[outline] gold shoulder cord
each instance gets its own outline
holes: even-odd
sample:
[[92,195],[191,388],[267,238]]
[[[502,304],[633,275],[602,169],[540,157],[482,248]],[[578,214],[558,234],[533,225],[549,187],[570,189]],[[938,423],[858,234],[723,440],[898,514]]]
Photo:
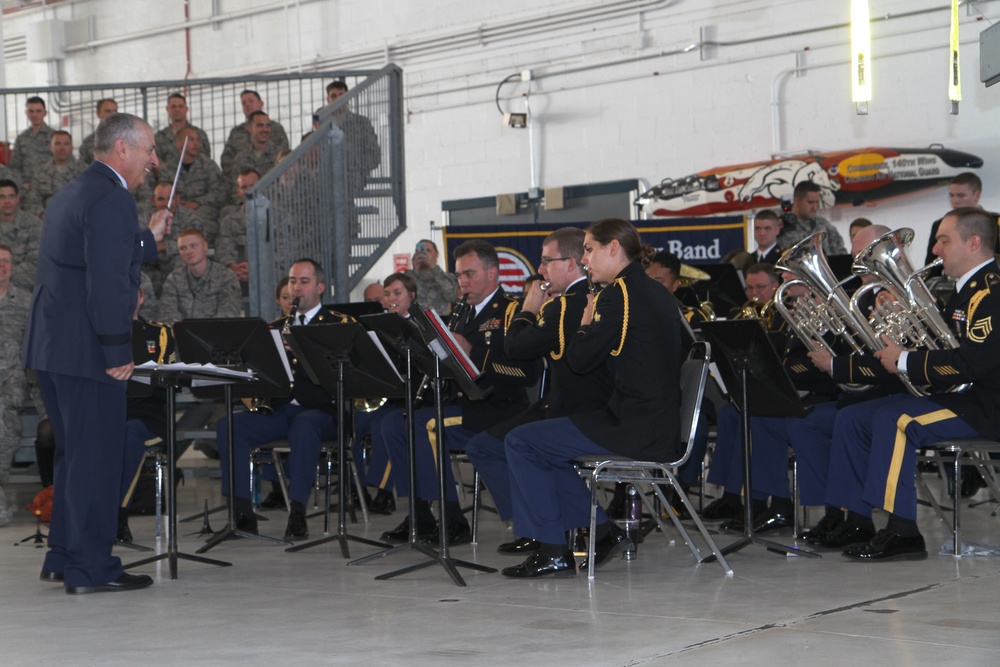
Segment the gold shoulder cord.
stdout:
[[518,305],[517,302],[511,301],[508,305],[505,311],[504,320],[504,333],[506,333],[513,319],[516,314]]
[[163,364],[168,348],[168,328],[164,326],[160,329],[159,336],[159,343],[160,351],[157,362],[159,364]]
[[624,278],[618,278],[614,284],[619,285],[623,294],[623,317],[620,343],[617,349],[611,351],[611,356],[616,357],[620,354],[625,344],[629,315],[629,299],[627,289],[625,283]]
[[980,303],[986,296],[990,294],[990,289],[987,285],[984,289],[974,294],[970,299],[967,316],[966,317],[966,336],[968,336],[968,327],[974,323],[974,315]]
[[559,342],[559,348],[558,352],[553,351],[549,354],[553,360],[558,360],[562,358],[565,352],[566,343],[565,342],[565,330],[564,323],[567,306],[566,298],[563,296],[559,299],[561,308],[558,328]]

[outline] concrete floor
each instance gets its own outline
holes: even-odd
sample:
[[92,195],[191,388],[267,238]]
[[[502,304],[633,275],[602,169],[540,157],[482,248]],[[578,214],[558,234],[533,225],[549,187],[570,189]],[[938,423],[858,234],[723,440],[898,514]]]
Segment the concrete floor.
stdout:
[[[0,659],[3,665],[269,665],[362,664],[391,665],[490,665],[516,661],[539,665],[782,664],[797,661],[820,665],[1000,665],[1000,559],[989,557],[956,558],[936,554],[949,534],[929,510],[921,509],[920,524],[933,555],[926,561],[859,565],[829,551],[820,559],[779,556],[754,545],[730,557],[731,577],[715,564],[696,565],[686,546],[652,535],[640,546],[637,560],[612,562],[590,583],[585,574],[570,579],[523,581],[461,569],[468,586],[458,588],[437,564],[386,582],[373,577],[424,560],[412,553],[348,567],[335,542],[296,554],[255,540],[227,541],[206,555],[233,563],[225,568],[180,561],[178,580],[170,580],[165,562],[131,571],[154,575],[153,588],[127,593],[67,597],[61,587],[37,579],[44,550],[13,542],[32,533],[35,524],[25,511],[0,532]],[[519,562],[494,551],[512,533],[492,514],[484,514],[479,545],[457,547],[452,556],[500,568]],[[181,517],[219,501],[218,482],[202,475],[189,478],[178,494]],[[984,505],[963,514],[966,539],[996,544],[1000,519],[988,516],[996,505]],[[373,538],[402,520],[402,512],[348,527],[349,533]],[[152,517],[132,517],[131,526],[137,542],[158,546]],[[7,493],[22,506],[41,487],[20,474]],[[194,552],[202,543],[197,522],[180,527],[180,551]],[[278,537],[284,531],[284,513],[272,512],[261,531]],[[375,548],[351,543],[352,557],[375,553]],[[314,537],[321,536],[322,519],[309,521]],[[118,550],[126,563],[141,557],[132,551]],[[221,529],[225,520],[215,514],[211,526]],[[772,537],[789,542],[790,531]],[[736,538],[721,534],[721,546]]]

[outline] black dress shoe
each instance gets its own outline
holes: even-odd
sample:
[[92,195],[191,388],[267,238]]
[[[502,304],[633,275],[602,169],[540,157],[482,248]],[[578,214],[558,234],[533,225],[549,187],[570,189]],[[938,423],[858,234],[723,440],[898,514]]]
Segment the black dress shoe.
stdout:
[[116,592],[141,589],[153,585],[153,579],[147,575],[135,575],[123,573],[119,578],[115,580],[102,585],[94,586],[66,586],[65,590],[67,594],[76,595],[86,594],[98,592]]
[[742,508],[729,502],[729,501],[720,497],[705,507],[701,514],[702,518],[708,520],[722,520],[736,518],[742,516]]
[[308,539],[309,535],[305,514],[301,512],[293,511],[289,515],[289,517],[284,537],[286,541],[298,541]]
[[844,519],[840,516],[832,515],[825,515],[814,527],[803,532],[799,537],[803,540],[810,544],[817,545],[822,545],[824,540],[831,532],[844,523]]
[[[410,536],[410,521],[408,515],[394,530],[383,532],[380,539],[393,543],[405,543],[409,542]],[[432,520],[417,519],[417,539],[426,539],[431,535],[436,533],[437,529],[436,523]]]
[[244,532],[256,535],[258,534],[258,528],[257,517],[250,515],[250,516],[238,514],[236,516],[236,522],[235,529]]
[[500,544],[497,549],[498,553],[516,555],[537,551],[540,546],[539,541],[529,538],[521,537],[513,541]]
[[[471,530],[469,524],[464,521],[454,521],[447,524],[447,538],[449,546],[455,546],[472,542]],[[426,537],[425,541],[431,544],[440,544],[440,534],[436,527],[433,532]]]
[[926,559],[928,555],[924,538],[919,534],[915,536],[905,537],[886,529],[878,531],[872,539],[864,544],[851,546],[844,549],[843,555],[860,561],[919,560]]
[[269,493],[260,503],[259,506],[261,509],[272,510],[281,508],[282,509],[286,508],[285,498],[280,489],[272,489]]
[[[665,494],[667,500],[678,516],[679,519],[683,520],[687,520],[691,518],[687,508],[674,488],[669,488]],[[668,513],[664,511],[660,519],[669,519]]]
[[613,498],[608,504],[605,510],[605,514],[611,519],[620,520],[625,518],[626,492],[626,485],[618,482],[615,487]]
[[968,470],[963,470],[960,488],[960,496],[963,498],[969,498],[975,496],[981,488],[987,488],[987,484],[980,472],[977,469],[973,468]]
[[376,495],[371,501],[368,506],[369,514],[389,515],[396,510],[396,502],[392,493],[384,489],[379,489]]
[[764,533],[782,528],[789,527],[793,525],[792,519],[786,515],[767,509],[754,519],[754,533]]
[[866,543],[875,536],[874,530],[866,527],[860,527],[852,523],[844,522],[827,534],[820,544],[825,547],[842,549],[851,545]]
[[130,544],[134,541],[127,521],[127,515],[124,519],[120,516],[118,523],[117,534],[117,543]]
[[[616,556],[624,552],[631,546],[631,542],[625,534],[623,530],[616,525],[612,523],[610,529],[602,538],[598,539],[595,545],[595,567],[600,567],[608,562]],[[581,564],[580,569],[583,570],[588,568],[588,561],[585,559]]]
[[577,573],[572,551],[567,551],[557,557],[547,557],[537,552],[531,554],[522,564],[502,569],[502,576],[514,578],[531,578],[552,575],[558,578],[573,576]]
[[40,574],[39,579],[44,582],[60,583],[64,581],[64,574],[61,572],[47,571],[43,570]]

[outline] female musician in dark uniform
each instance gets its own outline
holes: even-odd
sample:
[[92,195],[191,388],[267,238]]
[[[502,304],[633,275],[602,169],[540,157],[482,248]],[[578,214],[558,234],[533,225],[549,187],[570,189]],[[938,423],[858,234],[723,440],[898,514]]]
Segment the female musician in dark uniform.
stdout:
[[[593,224],[586,233],[583,261],[596,283],[610,283],[597,297],[591,297],[580,326],[567,345],[566,355],[570,369],[583,375],[606,365],[612,375],[613,391],[605,409],[569,417],[538,422],[514,429],[505,440],[511,478],[515,533],[538,540],[542,547],[521,564],[502,571],[506,577],[533,577],[548,574],[575,574],[575,563],[566,541],[566,531],[589,524],[590,493],[571,462],[580,455],[621,455],[644,460],[666,461],[676,457],[680,446],[679,431],[681,340],[681,314],[676,300],[664,286],[646,275],[642,266],[653,256],[653,249],[641,243],[637,230],[625,220],[605,219]],[[628,540],[599,507],[595,565],[603,563],[629,546]]]

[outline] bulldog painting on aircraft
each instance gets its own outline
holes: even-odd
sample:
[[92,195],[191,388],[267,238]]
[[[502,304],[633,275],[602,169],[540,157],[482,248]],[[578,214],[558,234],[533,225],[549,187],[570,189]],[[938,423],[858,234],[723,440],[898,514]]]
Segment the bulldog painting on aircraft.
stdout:
[[652,215],[662,217],[686,217],[734,213],[779,205],[781,201],[790,199],[794,188],[799,182],[812,181],[821,187],[821,208],[862,204],[907,194],[946,183],[958,173],[983,166],[982,159],[972,154],[951,150],[937,144],[925,149],[867,148],[854,150],[791,156],[754,163],[715,168],[679,179],[666,179],[640,196],[638,204]]

